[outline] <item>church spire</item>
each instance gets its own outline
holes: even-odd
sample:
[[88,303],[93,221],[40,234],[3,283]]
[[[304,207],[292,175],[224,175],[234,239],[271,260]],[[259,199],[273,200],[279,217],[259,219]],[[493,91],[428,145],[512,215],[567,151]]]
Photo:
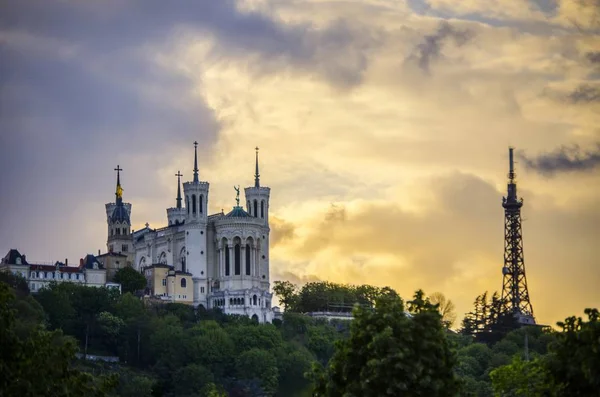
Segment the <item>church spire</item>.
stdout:
[[195,151],[194,170],[194,177],[193,182],[199,182],[198,173],[197,151],[197,148],[198,144],[196,140],[194,143]]
[[255,148],[256,152],[256,156],[255,173],[255,187],[260,187],[260,178],[259,169],[258,156],[259,148],[257,147]]
[[180,181],[180,177],[183,176],[180,172],[179,170],[177,174],[174,175],[178,177],[177,188],[176,208],[180,209],[182,208],[181,205],[182,200],[181,193]]
[[123,190],[120,183],[120,173],[123,169],[122,170],[118,164],[117,168],[113,169],[118,172],[117,173],[117,180],[115,196],[116,196],[116,203],[121,205],[122,201],[122,194]]

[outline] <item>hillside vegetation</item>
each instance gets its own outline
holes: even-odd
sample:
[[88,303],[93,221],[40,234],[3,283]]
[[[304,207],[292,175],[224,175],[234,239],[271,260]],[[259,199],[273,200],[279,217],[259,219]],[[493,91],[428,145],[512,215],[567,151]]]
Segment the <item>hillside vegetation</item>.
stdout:
[[[531,327],[503,333],[492,342],[481,343],[481,337],[461,334],[449,330],[438,309],[420,290],[407,302],[389,288],[355,287],[326,283],[309,286],[299,300],[293,301],[301,290],[288,283],[292,291],[283,319],[272,324],[258,324],[245,317],[223,315],[220,311],[193,310],[190,306],[178,304],[149,305],[129,293],[121,295],[104,288],[91,288],[68,283],[54,284],[32,297],[24,281],[4,273],[0,285],[0,342],[2,346],[0,361],[0,396],[76,395],[107,396],[382,396],[592,396],[600,390],[599,318],[597,310],[587,310],[588,320],[570,318],[560,324],[561,332]],[[323,307],[317,302],[355,304],[353,322],[316,320],[293,310]],[[120,363],[98,363],[74,358],[77,351],[83,354],[118,356]],[[334,290],[337,298],[327,295]]]

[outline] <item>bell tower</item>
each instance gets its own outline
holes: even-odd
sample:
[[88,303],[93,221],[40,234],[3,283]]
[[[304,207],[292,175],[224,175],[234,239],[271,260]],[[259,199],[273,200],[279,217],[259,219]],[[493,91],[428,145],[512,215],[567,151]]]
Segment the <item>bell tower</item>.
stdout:
[[269,210],[270,188],[260,185],[259,160],[258,154],[260,149],[256,146],[255,151],[255,165],[254,186],[248,187],[244,189],[248,213],[261,221],[262,233],[259,243],[259,277],[261,281],[261,287],[268,290],[269,286],[269,234],[270,230],[269,223]]
[[184,226],[185,232],[185,253],[186,257],[185,261],[188,272],[193,273],[193,298],[195,307],[201,304],[207,307],[207,297],[208,291],[207,276],[207,241],[208,205],[209,183],[205,182],[199,180],[198,172],[197,149],[198,143],[194,141],[195,154],[193,176],[193,180],[183,184],[185,200],[185,222]]
[[131,203],[123,203],[123,189],[120,180],[120,171],[123,171],[119,165],[115,169],[117,172],[117,179],[115,195],[116,199],[114,203],[108,203],[105,205],[106,209],[108,230],[107,248],[108,252],[120,253],[127,256],[127,264],[131,266],[133,259],[133,246],[132,246],[130,214],[131,210]]

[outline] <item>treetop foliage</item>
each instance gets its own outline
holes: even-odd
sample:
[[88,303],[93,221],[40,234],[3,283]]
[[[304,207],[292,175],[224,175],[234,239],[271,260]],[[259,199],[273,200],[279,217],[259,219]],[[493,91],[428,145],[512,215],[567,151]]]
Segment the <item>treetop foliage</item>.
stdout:
[[[175,303],[155,304],[128,293],[120,295],[113,290],[66,283],[52,283],[32,297],[15,276],[3,274],[0,285],[0,397],[5,395],[166,396],[284,396],[288,397],[327,396],[541,396],[561,397],[595,395],[598,389],[600,324],[597,309],[586,309],[587,320],[571,317],[560,323],[560,331],[537,327],[525,327],[508,330],[489,320],[495,316],[487,295],[478,297],[475,304],[480,331],[473,334],[452,332],[445,321],[440,297],[428,297],[420,290],[406,303],[390,288],[340,286],[330,283],[316,283],[299,289],[289,282],[276,285],[287,308],[282,320],[269,324],[258,324],[247,317],[226,315],[219,310],[208,310]],[[333,301],[346,309],[346,302],[353,302],[353,321],[316,319],[293,310],[323,310],[324,301],[328,309]],[[118,364],[85,361],[74,358],[78,352],[119,357]]]

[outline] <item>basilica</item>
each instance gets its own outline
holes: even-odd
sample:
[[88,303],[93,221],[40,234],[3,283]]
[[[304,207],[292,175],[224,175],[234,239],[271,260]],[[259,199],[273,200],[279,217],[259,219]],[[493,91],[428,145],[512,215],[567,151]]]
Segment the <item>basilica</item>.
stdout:
[[193,180],[183,183],[183,196],[181,192],[181,173],[177,173],[177,196],[175,206],[167,209],[167,225],[153,230],[147,223],[144,229],[131,231],[131,204],[123,202],[123,191],[120,179],[121,168],[117,166],[116,202],[106,204],[108,231],[107,247],[109,252],[103,256],[108,271],[115,268],[114,263],[129,264],[142,273],[147,279],[146,296],[166,301],[187,303],[206,308],[219,308],[228,314],[235,314],[248,316],[260,322],[271,322],[273,318],[272,295],[269,291],[269,208],[270,188],[261,186],[260,181],[257,147],[254,185],[244,189],[246,208],[240,206],[240,190],[237,186],[237,204],[227,213],[208,214],[209,192],[209,183],[199,179],[197,160],[197,145],[195,141]]

